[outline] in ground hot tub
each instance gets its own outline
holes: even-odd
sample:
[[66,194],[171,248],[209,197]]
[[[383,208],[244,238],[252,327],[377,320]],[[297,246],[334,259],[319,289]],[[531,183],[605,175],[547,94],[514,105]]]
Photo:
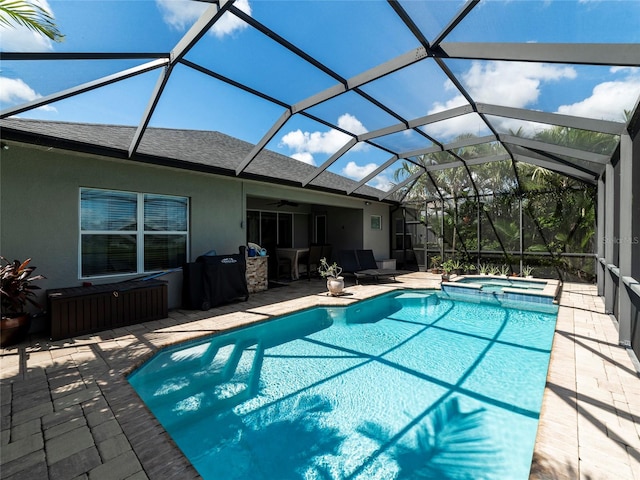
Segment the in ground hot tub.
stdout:
[[527,279],[515,277],[484,275],[459,276],[450,282],[443,282],[441,286],[443,292],[454,295],[492,297],[502,300],[521,302],[529,302],[545,304],[553,304],[559,291],[560,281],[548,279]]

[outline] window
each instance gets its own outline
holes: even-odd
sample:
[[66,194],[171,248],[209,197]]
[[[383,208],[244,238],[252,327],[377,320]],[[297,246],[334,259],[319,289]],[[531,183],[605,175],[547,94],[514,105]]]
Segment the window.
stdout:
[[85,188],[80,188],[80,277],[152,272],[181,266],[187,260],[188,230],[188,198],[172,196]]
[[327,244],[327,234],[326,236],[327,228],[327,220],[326,215],[315,215],[315,242],[321,245]]
[[286,248],[293,247],[294,242],[293,233],[295,225],[294,222],[294,215],[291,213],[260,211],[256,210],[247,210],[247,241],[255,243],[267,249],[278,247]]

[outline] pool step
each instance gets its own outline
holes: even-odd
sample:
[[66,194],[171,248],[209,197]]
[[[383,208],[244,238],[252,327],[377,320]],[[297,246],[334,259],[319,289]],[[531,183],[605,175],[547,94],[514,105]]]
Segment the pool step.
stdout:
[[[246,400],[256,394],[259,383],[259,374],[264,353],[262,343],[255,340],[251,340],[221,346],[210,350],[207,356],[211,370],[205,369],[205,374],[198,377],[187,375],[176,381],[188,382],[176,390],[159,395],[154,395],[146,400],[147,405],[155,412],[173,412],[167,418],[175,417],[184,420],[184,415],[200,414],[217,410],[229,408]],[[239,365],[250,365],[249,369],[239,369]]]
[[404,306],[433,306],[439,304],[439,298],[436,292],[420,293],[422,292],[409,292],[403,293],[394,298]]

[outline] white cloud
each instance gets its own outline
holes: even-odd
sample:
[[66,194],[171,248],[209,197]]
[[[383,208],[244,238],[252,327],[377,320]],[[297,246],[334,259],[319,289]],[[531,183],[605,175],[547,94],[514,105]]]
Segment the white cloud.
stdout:
[[[327,131],[304,132],[299,129],[285,134],[282,138],[279,145],[281,147],[286,147],[294,151],[292,157],[310,164],[315,165],[313,154],[320,153],[331,155],[337,151],[353,137],[337,130],[331,129]],[[367,130],[357,118],[350,114],[346,113],[338,118],[338,126],[355,134],[367,133]],[[362,148],[358,143],[353,149]]]
[[[9,52],[19,51],[23,52],[27,51],[32,52],[51,51],[53,48],[53,42],[42,34],[34,32],[26,27],[17,25],[12,22],[11,26],[4,25],[0,25],[0,34],[2,42],[2,51]],[[32,2],[39,5],[44,9],[53,17],[55,17],[51,8],[46,0],[35,0]]]
[[618,66],[612,66],[614,67],[610,67],[609,71],[612,73],[627,72],[634,73],[637,69],[636,67]]
[[[560,67],[552,65],[521,62],[502,62],[494,61],[484,62],[474,61],[470,69],[462,75],[464,86],[473,99],[485,103],[496,104],[519,108],[523,108],[537,102],[540,94],[540,87],[543,82],[575,78],[577,74],[572,67]],[[450,109],[467,103],[462,95],[457,95],[443,103],[435,102],[433,108],[427,113],[431,114]],[[445,83],[445,90],[451,90],[452,84],[448,79]]]
[[[574,68],[551,65],[523,62],[504,62],[494,61],[484,62],[474,61],[470,69],[462,75],[464,85],[471,97],[480,102],[520,108],[530,107],[538,101],[543,83],[575,78],[577,74]],[[477,135],[485,135],[489,133],[478,122],[477,115],[465,115],[432,125],[427,128],[430,134],[448,141],[463,133],[473,133]],[[433,108],[427,113],[431,114],[467,104],[466,99],[461,95],[457,95],[443,103],[434,103]],[[445,85],[445,90],[451,90],[452,84],[448,79]]]
[[383,191],[388,191],[396,185],[388,179],[385,175],[380,175],[371,180],[368,184],[370,186],[379,189]]
[[[164,21],[173,28],[177,30],[185,30],[191,26],[211,4],[204,2],[196,2],[189,0],[156,0],[157,5],[162,13]],[[227,12],[215,23],[211,30],[212,34],[219,38],[232,34],[247,27],[247,24],[233,14]],[[248,0],[237,0],[234,4],[234,6],[248,15],[251,15],[252,10]]]
[[348,131],[356,135],[358,135],[369,132],[360,121],[354,116],[350,114],[346,113],[338,118],[338,126],[343,129]]
[[368,175],[380,166],[374,163],[369,163],[365,165],[361,166],[357,164],[353,161],[350,161],[342,170],[343,175],[356,180],[360,180]]
[[[12,105],[34,101],[42,96],[36,92],[27,84],[23,80],[4,77],[0,77],[0,103]],[[41,107],[41,109],[49,111],[56,111],[55,108],[48,106]]]
[[519,108],[534,104],[538,100],[540,93],[540,87],[543,82],[555,81],[567,79],[573,79],[578,75],[573,67],[562,67],[553,65],[522,62],[492,62],[473,62],[471,69],[463,75],[466,87],[471,96],[483,102],[504,105]]
[[[353,161],[351,161],[342,169],[341,173],[345,176],[353,179],[357,181],[361,180],[379,167],[380,166],[372,162],[362,166],[358,165]],[[367,185],[385,191],[387,191],[393,187],[394,183],[384,174],[379,174],[368,182]]]
[[307,152],[302,152],[300,153],[294,153],[291,157],[304,163],[306,163],[310,165],[317,166],[317,165],[313,157],[314,156]]
[[594,87],[591,96],[579,102],[569,105],[563,105],[558,108],[558,113],[580,116],[591,118],[618,121],[624,121],[624,109],[632,109],[640,94],[640,77],[630,77],[624,80],[605,82]]

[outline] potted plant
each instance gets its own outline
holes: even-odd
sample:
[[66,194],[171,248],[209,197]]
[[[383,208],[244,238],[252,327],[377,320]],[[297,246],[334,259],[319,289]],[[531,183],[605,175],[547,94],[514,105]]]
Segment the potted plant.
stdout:
[[431,259],[431,269],[432,273],[436,274],[441,273],[441,257],[439,256],[432,256]]
[[441,280],[446,282],[450,280],[450,275],[453,269],[454,261],[450,259],[449,259],[442,263],[442,273]]
[[459,275],[463,273],[463,266],[462,262],[458,260],[454,260],[451,265],[452,269],[451,271],[456,274]]
[[500,273],[500,269],[498,267],[494,265],[490,265],[489,268],[489,272],[488,270],[489,275],[496,276]]
[[468,263],[467,265],[466,263],[464,267],[466,274],[473,275],[476,270],[476,265],[472,263]]
[[2,312],[0,320],[0,346],[7,346],[20,342],[29,329],[31,321],[29,313],[25,311],[27,303],[40,307],[33,299],[36,290],[40,287],[31,283],[34,281],[44,279],[43,275],[31,276],[36,267],[29,266],[30,258],[22,262],[15,260],[11,262],[0,255],[0,286],[1,308]]
[[335,261],[332,265],[328,263],[326,257],[320,258],[320,264],[318,268],[318,272],[322,277],[327,279],[327,287],[331,295],[336,296],[342,293],[344,286],[344,279],[341,275],[342,269]]
[[521,275],[526,278],[532,278],[532,273],[533,269],[531,266],[525,265],[524,265],[522,269]]
[[490,265],[484,263],[479,265],[479,273],[482,275],[486,275],[489,273],[490,269]]
[[503,264],[500,268],[500,275],[506,277],[508,276],[510,272],[510,268],[509,265]]

